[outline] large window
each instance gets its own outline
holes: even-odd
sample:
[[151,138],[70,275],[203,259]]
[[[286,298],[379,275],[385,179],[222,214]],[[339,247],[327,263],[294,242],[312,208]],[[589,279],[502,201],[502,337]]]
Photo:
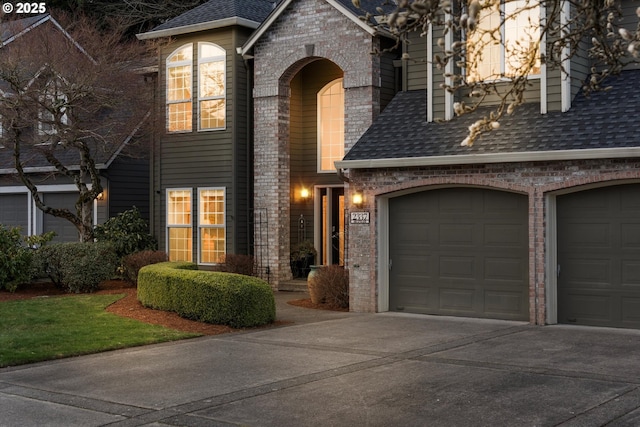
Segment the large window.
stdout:
[[334,162],[340,160],[344,157],[344,99],[343,78],[332,81],[319,91],[317,96],[318,114],[318,172],[335,172]]
[[169,189],[167,192],[167,250],[170,261],[192,261],[192,216],[191,212],[192,206],[192,189]]
[[222,262],[226,251],[225,228],[225,196],[224,189],[220,188],[213,188],[211,189],[199,189],[199,219],[198,223],[199,231],[200,253],[200,263],[206,264],[210,264]]
[[54,78],[45,88],[44,93],[41,99],[41,107],[38,113],[38,131],[39,135],[56,135],[60,126],[68,124],[68,118],[66,109],[67,99],[60,86],[60,82]]
[[193,44],[188,44],[175,51],[167,60],[167,70],[166,74],[167,86],[167,129],[171,132],[190,131],[192,127],[192,66]]
[[224,129],[226,125],[226,51],[213,43],[198,43],[197,64],[194,69],[194,45],[190,43],[182,46],[172,53],[167,59],[166,83],[167,91],[167,131],[172,132],[188,132],[193,130],[193,111],[194,105],[192,91],[194,83],[194,76],[197,76],[197,106],[198,130]]
[[208,43],[199,43],[199,56],[198,67],[199,89],[199,113],[200,117],[199,126],[200,130],[213,129],[225,128],[226,109],[225,94],[225,51],[218,46]]
[[484,81],[515,77],[523,75],[539,75],[541,66],[539,49],[540,33],[540,13],[539,2],[535,0],[486,0],[482,9],[476,30],[468,35],[467,42],[467,76],[470,81]]

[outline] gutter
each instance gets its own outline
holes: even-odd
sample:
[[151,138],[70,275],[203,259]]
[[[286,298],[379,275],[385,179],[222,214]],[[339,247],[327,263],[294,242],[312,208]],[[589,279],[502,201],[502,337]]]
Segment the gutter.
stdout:
[[237,17],[232,17],[219,20],[187,25],[183,26],[137,34],[136,37],[140,40],[147,40],[156,38],[176,36],[189,33],[214,29],[223,28],[235,25],[256,29],[260,26],[260,23],[245,18]]
[[609,148],[565,150],[530,152],[473,154],[421,157],[390,158],[378,159],[344,160],[335,162],[336,169],[363,169],[409,167],[456,165],[526,162],[599,159],[616,158],[629,158],[640,157],[640,147],[632,147],[628,148]]

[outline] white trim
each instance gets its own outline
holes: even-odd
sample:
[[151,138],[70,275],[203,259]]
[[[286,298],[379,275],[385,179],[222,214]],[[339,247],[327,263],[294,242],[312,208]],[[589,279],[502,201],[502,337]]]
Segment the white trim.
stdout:
[[[547,86],[548,82],[547,77],[547,68],[546,61],[541,61],[540,68],[540,114],[547,114]],[[546,25],[546,8],[545,3],[541,3],[539,7],[540,13],[540,30]],[[539,45],[540,58],[544,55],[546,58],[547,48],[546,50],[547,37],[545,32],[542,36]]]
[[377,159],[349,160],[340,161],[335,163],[337,169],[390,168],[397,167],[410,167],[471,164],[519,162],[546,161],[579,160],[619,158],[640,157],[640,147],[632,147],[630,148],[611,148],[566,150],[531,152],[521,152],[459,155]]
[[[255,44],[281,15],[292,2],[294,0],[283,0],[277,7],[258,28],[238,51],[243,56],[247,54]],[[353,15],[353,13],[335,0],[327,0],[325,1],[349,18],[353,22],[371,36],[373,36],[377,33],[376,29],[368,25],[357,17]]]
[[169,37],[195,32],[228,27],[236,25],[250,28],[251,29],[257,29],[261,23],[240,17],[231,17],[223,19],[188,25],[166,29],[137,34],[136,36],[138,40],[147,40],[156,38]]
[[[193,103],[194,97],[193,88],[195,79],[193,58],[194,52],[194,42],[186,43],[178,47],[169,54],[165,60],[165,74],[164,78],[165,82],[165,131],[167,134],[188,133],[193,131]],[[172,68],[186,67],[188,65],[190,74],[190,83],[189,87],[190,95],[189,99],[182,99],[178,101],[169,101],[169,70]],[[177,105],[179,104],[190,104],[191,116],[191,122],[188,129],[183,129],[172,131],[170,129],[170,115],[169,111],[171,105]],[[179,52],[186,49],[190,49],[191,53],[190,59],[181,61],[171,62],[171,59]]]
[[[454,95],[450,92],[444,89],[444,99],[445,103],[444,110],[445,108],[444,115],[446,121],[453,119],[454,115],[453,105],[454,103]],[[445,36],[445,51],[451,51],[453,42],[453,31],[448,31]],[[449,76],[453,74],[453,63],[450,59],[445,66],[445,73]],[[445,84],[449,86],[452,84],[452,77],[445,77]],[[451,14],[446,12],[445,17],[445,21],[451,20]]]
[[557,268],[558,264],[557,251],[557,205],[556,196],[548,193],[545,197],[546,204],[545,217],[546,228],[545,233],[547,237],[545,243],[545,293],[546,297],[545,301],[546,313],[545,323],[549,324],[557,324],[557,311],[558,307],[557,300],[557,279],[558,275]]
[[433,59],[434,55],[433,48],[433,25],[430,21],[428,28],[426,40],[427,46],[427,59],[426,63],[427,73],[427,116],[426,118],[427,122],[433,122],[434,118],[433,107],[434,109],[433,88],[434,90],[433,71]]
[[378,291],[377,312],[385,312],[389,311],[389,200],[389,196],[378,197],[376,202],[377,208],[377,215],[376,222],[378,225],[378,257],[377,261],[378,279],[377,287]]
[[[561,60],[561,112],[567,112],[571,107],[571,83],[570,76],[571,70],[570,63],[571,65],[570,56],[570,46],[566,45],[562,47]],[[561,27],[563,29],[563,33],[567,33],[564,29],[568,23],[571,10],[571,5],[569,1],[563,1],[560,13]]]

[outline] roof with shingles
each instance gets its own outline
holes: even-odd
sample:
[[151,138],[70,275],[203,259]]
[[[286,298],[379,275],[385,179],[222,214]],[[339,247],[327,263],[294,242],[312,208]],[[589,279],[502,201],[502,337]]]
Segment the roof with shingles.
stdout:
[[243,18],[260,24],[273,10],[277,2],[273,0],[211,0],[174,18],[152,29],[151,32],[166,30],[226,19],[236,17]]
[[628,70],[609,81],[610,90],[593,93],[588,97],[582,92],[577,95],[569,112],[550,112],[541,115],[538,103],[525,104],[517,108],[515,112],[502,118],[499,129],[483,135],[470,147],[464,147],[460,144],[467,135],[469,125],[489,113],[488,107],[446,122],[426,122],[426,94],[425,90],[399,92],[392,101],[346,155],[343,160],[393,159],[484,154],[557,152],[565,150],[575,150],[640,147],[640,124],[637,120],[637,113],[640,109],[640,70]]
[[44,14],[34,16],[16,20],[12,20],[8,21],[0,22],[0,42],[3,44],[13,37],[17,35],[21,32],[33,25],[44,22],[48,19],[50,15]]

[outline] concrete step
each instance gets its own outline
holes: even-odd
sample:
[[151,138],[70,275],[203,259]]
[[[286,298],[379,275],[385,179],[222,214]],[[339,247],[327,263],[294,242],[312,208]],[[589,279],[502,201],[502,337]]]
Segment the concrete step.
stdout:
[[280,282],[278,288],[279,291],[289,291],[306,292],[308,291],[306,279],[293,279],[295,280],[284,281]]

